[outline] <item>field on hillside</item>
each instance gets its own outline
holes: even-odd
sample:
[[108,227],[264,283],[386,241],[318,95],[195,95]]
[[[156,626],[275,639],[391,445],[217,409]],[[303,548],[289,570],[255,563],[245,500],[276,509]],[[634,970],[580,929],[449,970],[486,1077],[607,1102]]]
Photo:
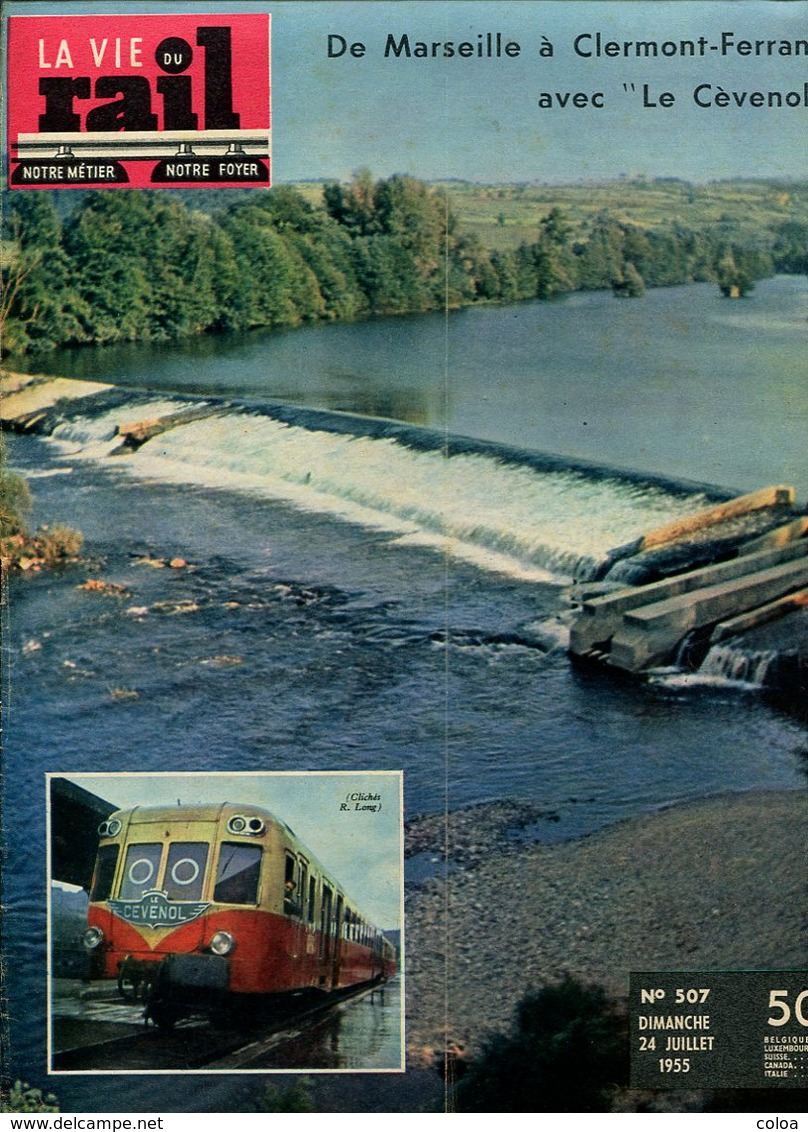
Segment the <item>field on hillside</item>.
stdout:
[[[808,182],[726,181],[695,185],[673,179],[627,178],[609,182],[546,186],[536,183],[486,185],[461,181],[450,181],[438,183],[448,196],[462,229],[476,234],[485,248],[506,249],[539,240],[541,220],[555,207],[562,209],[575,232],[587,230],[594,216],[606,211],[616,220],[645,228],[664,228],[678,223],[694,230],[726,226],[727,232],[748,245],[754,245],[756,235],[790,220],[808,225]],[[313,204],[322,202],[322,184],[309,181],[293,186]]]
[[735,234],[753,241],[755,233],[792,219],[808,224],[808,184],[782,185],[760,182],[720,182],[698,186],[672,180],[627,179],[600,184],[585,183],[567,186],[513,185],[486,186],[458,183],[444,184],[463,228],[475,232],[487,248],[506,248],[538,239],[540,220],[556,206],[565,212],[574,229],[584,229],[596,214],[607,211],[617,220],[644,228],[665,227],[677,222],[694,229],[724,225]]

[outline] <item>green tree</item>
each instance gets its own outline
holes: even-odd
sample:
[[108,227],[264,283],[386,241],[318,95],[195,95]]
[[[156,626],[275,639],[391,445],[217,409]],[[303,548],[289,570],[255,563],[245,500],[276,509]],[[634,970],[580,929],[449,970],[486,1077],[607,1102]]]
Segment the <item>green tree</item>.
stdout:
[[773,256],[777,270],[785,273],[808,274],[808,223],[797,221],[788,221],[779,225],[775,231],[775,242],[773,248]]
[[378,236],[356,239],[353,244],[355,269],[358,282],[366,297],[369,310],[375,314],[395,314],[427,310],[430,306],[428,294],[415,264],[395,237]]
[[[398,313],[436,309],[447,301],[451,306],[472,299],[476,292],[469,242],[459,234],[456,220],[445,194],[412,177],[398,174],[374,183],[368,170],[360,170],[346,187],[333,183],[324,187],[324,203],[328,217],[342,227],[352,240],[354,277],[364,296],[366,308],[375,313]],[[489,264],[488,285],[494,281]]]
[[156,263],[152,249],[155,239],[152,208],[146,195],[136,190],[96,191],[87,195],[68,223],[65,233],[65,242],[79,277],[82,296],[87,305],[86,336],[97,344],[151,337],[149,319],[153,294],[151,280]]
[[167,192],[149,194],[135,190],[89,193],[67,224],[66,240],[88,310],[85,319],[88,338],[98,343],[143,339],[166,340],[201,332],[212,327],[227,324],[237,275],[232,248],[218,225],[205,213],[189,210]]
[[219,275],[223,269],[232,273],[236,264],[225,263],[234,256],[225,236],[208,215],[198,212],[192,212],[171,201],[164,201],[154,212],[152,219],[152,254],[153,270],[149,278],[151,293],[148,312],[149,336],[158,339],[172,339],[200,333],[217,324],[226,300],[223,291],[226,285]]
[[491,255],[491,264],[497,281],[496,296],[506,303],[516,301],[520,298],[517,275],[513,253],[502,251],[494,251]]
[[[226,223],[232,227],[247,222],[260,228],[270,227],[281,239],[292,269],[288,280],[289,296],[293,309],[293,321],[311,318],[351,318],[367,308],[366,299],[355,277],[351,235],[323,208],[316,208],[291,187],[282,186],[243,206],[232,209]],[[251,272],[248,247],[242,243],[240,257],[243,268]]]
[[717,278],[720,291],[724,297],[735,298],[742,298],[754,288],[754,280],[743,262],[737,259],[733,249],[729,249],[720,258],[717,265]]
[[350,239],[336,227],[322,230],[316,237],[293,233],[287,238],[315,278],[320,295],[319,313],[329,318],[353,318],[367,308],[366,298],[357,281],[354,266]]
[[612,289],[614,294],[619,297],[634,298],[641,297],[645,292],[645,282],[633,263],[626,262],[619,276],[612,280]]
[[63,246],[63,233],[50,192],[11,193],[4,220],[0,262],[2,293],[0,300],[0,334],[4,353],[23,352],[27,349],[48,349],[63,343],[83,341],[82,318],[88,312],[75,287],[75,269]]
[[273,226],[271,217],[263,214],[261,210],[249,206],[234,211],[223,220],[224,228],[231,241],[241,283],[233,299],[232,323],[238,328],[292,325],[296,318],[290,295],[290,290],[294,265],[284,242]]
[[498,296],[498,288],[496,274],[491,263],[490,254],[482,245],[477,235],[459,232],[452,235],[451,254],[448,259],[445,281],[446,300],[449,306],[460,306],[478,299],[491,299]]
[[624,234],[621,225],[607,213],[601,213],[596,217],[587,240],[574,248],[578,256],[578,278],[580,287],[585,290],[610,288],[614,279],[622,276]]
[[375,197],[375,186],[369,169],[363,168],[355,173],[350,184],[346,187],[335,183],[326,184],[324,191],[324,201],[329,215],[346,228],[352,236],[370,236],[378,231]]
[[536,270],[536,296],[545,299],[575,290],[578,285],[578,265],[571,246],[571,227],[564,212],[555,206],[541,222],[541,238],[533,247],[533,252]]

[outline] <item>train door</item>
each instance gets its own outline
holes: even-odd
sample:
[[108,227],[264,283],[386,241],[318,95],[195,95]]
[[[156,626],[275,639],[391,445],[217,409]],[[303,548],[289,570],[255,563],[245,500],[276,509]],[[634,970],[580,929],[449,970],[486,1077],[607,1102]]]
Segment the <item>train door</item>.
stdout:
[[340,985],[339,980],[342,955],[342,923],[344,908],[344,903],[342,895],[337,894],[336,907],[333,928],[334,937],[332,975],[331,981],[332,987],[336,988]]
[[[309,864],[306,857],[299,857],[298,862],[299,867],[298,876],[298,890],[300,894],[300,902],[298,926],[298,941],[298,955],[300,962],[305,964],[308,973],[309,934],[307,923],[308,914],[309,884]],[[306,978],[303,973],[304,968],[301,968],[301,977]]]
[[295,966],[295,981],[305,982],[305,973],[300,964],[305,962],[306,949],[305,930],[303,922],[305,911],[307,868],[295,855],[287,851],[285,857],[284,889],[283,908],[289,930],[288,935],[288,958]]
[[320,964],[320,972],[319,981],[322,986],[327,985],[328,973],[332,951],[331,925],[333,893],[329,886],[323,883],[322,890],[320,925],[320,950],[319,954]]

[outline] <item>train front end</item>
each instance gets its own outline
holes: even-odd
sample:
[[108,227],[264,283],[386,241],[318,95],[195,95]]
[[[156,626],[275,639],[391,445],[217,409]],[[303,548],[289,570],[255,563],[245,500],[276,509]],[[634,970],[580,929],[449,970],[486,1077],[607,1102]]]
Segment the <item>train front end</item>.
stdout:
[[264,810],[224,804],[171,809],[141,807],[112,814],[99,828],[100,844],[91,891],[85,945],[91,955],[93,977],[115,979],[124,998],[148,1000],[158,1022],[163,1022],[157,1005],[170,1001],[173,1014],[201,1009],[213,1014],[234,997],[283,991],[289,948],[282,905],[283,859],[278,822]]

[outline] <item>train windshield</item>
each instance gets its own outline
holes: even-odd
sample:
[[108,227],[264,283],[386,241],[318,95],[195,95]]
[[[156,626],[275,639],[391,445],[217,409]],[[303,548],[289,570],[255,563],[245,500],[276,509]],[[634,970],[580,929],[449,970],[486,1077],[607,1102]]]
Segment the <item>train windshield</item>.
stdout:
[[220,903],[257,904],[258,889],[262,851],[260,847],[241,843],[231,843],[225,842],[221,844],[213,901]]
[[90,897],[90,901],[103,901],[108,899],[111,894],[119,853],[119,846],[113,844],[100,847],[97,860],[95,875]]
[[202,894],[202,890],[208,851],[208,844],[197,842],[175,842],[170,845],[164,876],[163,887],[169,899],[191,901],[199,900]]
[[162,850],[160,843],[130,845],[127,851],[124,868],[124,875],[121,883],[120,898],[124,900],[136,900],[141,898],[145,892],[157,888],[158,873]]

